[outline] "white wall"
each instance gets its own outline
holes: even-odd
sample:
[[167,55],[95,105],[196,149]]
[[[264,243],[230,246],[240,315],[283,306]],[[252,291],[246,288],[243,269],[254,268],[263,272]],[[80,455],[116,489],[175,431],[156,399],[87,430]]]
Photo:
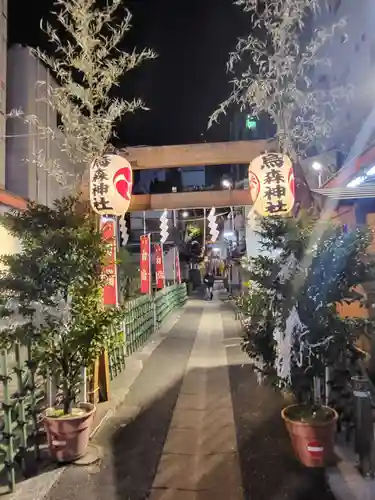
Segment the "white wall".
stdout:
[[245,219],[246,221],[245,230],[246,248],[247,258],[258,256],[261,252],[260,241],[258,236],[256,233],[259,227],[259,221],[253,216],[250,223],[248,221],[249,214],[252,209],[252,206],[245,206]]
[[[4,226],[0,224],[0,255],[9,255],[20,252],[20,244],[19,240],[8,233]],[[9,209],[3,205],[0,205],[0,214],[2,215]],[[0,261],[0,270],[3,266]]]
[[5,165],[5,133],[6,125],[5,127],[6,103],[6,81],[7,59],[7,0],[1,0],[0,7],[0,188],[5,186],[5,174],[6,170]]
[[[56,199],[70,193],[66,185],[63,189],[54,176],[48,173],[44,168],[38,167],[35,163],[25,162],[25,158],[34,159],[33,153],[41,151],[46,158],[57,160],[64,171],[73,171],[73,165],[61,149],[58,142],[50,136],[44,138],[38,135],[35,124],[25,124],[21,118],[12,118],[7,120],[6,163],[6,189],[25,198],[49,205]],[[8,111],[21,108],[26,115],[36,115],[41,122],[59,134],[57,126],[58,117],[56,112],[44,102],[37,102],[41,98],[46,97],[46,86],[37,85],[38,81],[47,82],[47,84],[56,85],[46,68],[32,55],[27,47],[17,45],[8,50],[7,101],[7,107]]]

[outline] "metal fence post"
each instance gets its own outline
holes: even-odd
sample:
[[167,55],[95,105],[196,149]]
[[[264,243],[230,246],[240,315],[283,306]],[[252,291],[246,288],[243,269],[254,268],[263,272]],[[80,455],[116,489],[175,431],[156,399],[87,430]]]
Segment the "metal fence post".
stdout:
[[153,328],[154,332],[156,332],[158,328],[157,320],[156,307],[156,297],[152,300],[153,318]]
[[355,415],[355,450],[359,457],[361,474],[365,476],[375,475],[375,453],[372,414],[372,410],[370,388],[369,381],[364,376],[355,376],[351,378],[353,390]]
[[85,403],[87,402],[87,390],[88,392],[87,385],[87,371],[85,367],[82,367],[81,370],[81,376],[80,391],[79,396],[80,402]]

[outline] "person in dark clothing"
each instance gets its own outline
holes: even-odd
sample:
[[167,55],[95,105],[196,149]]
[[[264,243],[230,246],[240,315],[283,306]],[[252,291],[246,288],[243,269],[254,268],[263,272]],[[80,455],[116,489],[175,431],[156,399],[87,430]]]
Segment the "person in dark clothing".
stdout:
[[208,272],[204,277],[204,279],[203,279],[206,289],[206,295],[211,301],[213,298],[213,293],[214,277],[212,273],[210,272]]

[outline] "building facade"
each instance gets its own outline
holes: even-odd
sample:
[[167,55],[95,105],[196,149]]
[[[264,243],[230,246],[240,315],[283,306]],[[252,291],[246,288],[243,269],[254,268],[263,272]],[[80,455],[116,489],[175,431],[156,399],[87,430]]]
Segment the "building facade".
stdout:
[[5,145],[6,115],[6,84],[7,62],[7,18],[8,20],[7,11],[7,0],[0,0],[0,10],[1,8],[0,17],[0,188],[5,188]]
[[[20,210],[26,208],[26,201],[20,197],[11,194],[0,188],[0,215],[4,215],[6,213],[11,209]],[[19,252],[21,248],[19,240],[10,234],[4,226],[0,224],[1,255],[10,255]],[[0,263],[0,270],[4,268],[4,264]]]
[[[29,48],[19,45],[15,45],[8,50],[7,99],[7,111],[21,109],[25,115],[35,115],[43,127],[47,127],[54,133],[46,134],[41,134],[35,123],[27,123],[21,118],[8,118],[6,124],[6,166],[5,185],[6,189],[26,199],[32,200],[50,206],[54,200],[67,195],[73,187],[67,182],[59,181],[52,163],[57,162],[61,171],[74,173],[74,167],[67,156],[62,150],[58,137],[62,135],[58,128],[60,116],[43,100],[47,95],[47,85],[57,85],[50,73],[42,63],[30,53]],[[37,82],[46,82],[42,86]]]
[[375,73],[375,33],[373,29],[373,14],[375,14],[375,3],[371,0],[363,0],[356,2],[349,0],[328,0],[328,7],[316,20],[317,27],[324,25],[329,26],[345,18],[346,26],[342,29],[337,30],[335,35],[324,47],[324,51],[330,60],[330,66],[319,67],[314,76],[314,86],[329,89],[339,86],[346,86],[351,96],[347,101],[340,101],[339,105],[334,109],[336,128],[332,136],[326,144],[325,150],[336,148],[346,153],[346,162],[362,153],[374,134],[375,126],[375,95],[374,91]]

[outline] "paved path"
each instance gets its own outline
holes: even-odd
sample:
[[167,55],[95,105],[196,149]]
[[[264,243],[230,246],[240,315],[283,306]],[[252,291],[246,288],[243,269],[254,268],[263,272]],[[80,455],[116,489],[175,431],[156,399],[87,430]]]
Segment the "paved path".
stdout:
[[151,355],[129,392],[124,403],[95,439],[96,444],[103,448],[103,457],[99,464],[88,467],[68,467],[48,495],[47,500],[184,500],[335,500],[327,489],[323,473],[305,470],[295,462],[280,416],[282,403],[271,389],[258,386],[247,359],[239,349],[239,326],[227,305],[216,298],[212,303],[192,299],[183,311],[179,320]]

